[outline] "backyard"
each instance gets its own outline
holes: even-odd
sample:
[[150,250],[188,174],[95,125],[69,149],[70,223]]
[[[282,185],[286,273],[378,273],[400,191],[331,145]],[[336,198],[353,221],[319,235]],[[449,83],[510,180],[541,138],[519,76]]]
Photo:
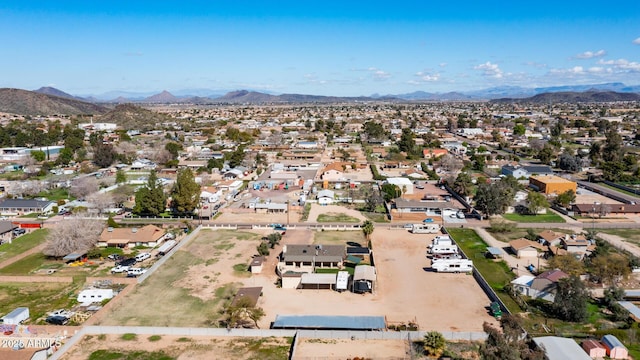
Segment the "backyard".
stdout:
[[322,222],[335,223],[358,223],[361,221],[358,219],[343,213],[326,213],[324,214],[320,214],[317,218],[317,222],[324,223]]
[[510,214],[504,214],[502,215],[505,219],[516,222],[521,223],[566,223],[565,219],[559,215],[551,212],[547,213],[547,214],[527,215],[518,214],[514,213]]
[[473,229],[447,229],[449,233],[459,247],[473,262],[474,267],[478,270],[511,312],[516,313],[522,311],[518,305],[503,289],[507,285],[516,277],[504,261],[497,261],[486,257],[487,249],[487,245],[477,234]]
[[76,298],[77,293],[84,284],[84,278],[77,278],[72,283],[66,282],[41,283],[37,282],[31,283],[0,283],[0,314],[5,314],[13,310],[18,307],[28,307],[30,311],[30,324],[44,324],[44,319],[47,313],[61,308],[65,309],[69,309],[77,303]]
[[32,232],[23,235],[13,240],[12,243],[5,243],[0,246],[0,262],[11,258],[43,243],[49,231],[48,229],[39,229]]

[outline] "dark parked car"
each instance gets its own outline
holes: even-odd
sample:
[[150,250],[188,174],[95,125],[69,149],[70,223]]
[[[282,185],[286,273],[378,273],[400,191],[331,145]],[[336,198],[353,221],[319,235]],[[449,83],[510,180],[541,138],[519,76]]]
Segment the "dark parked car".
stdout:
[[55,316],[51,316],[47,317],[45,321],[50,324],[57,325],[66,325],[69,321],[68,317],[57,315]]
[[131,266],[135,264],[136,263],[136,259],[134,258],[127,258],[118,262],[117,265],[124,266]]

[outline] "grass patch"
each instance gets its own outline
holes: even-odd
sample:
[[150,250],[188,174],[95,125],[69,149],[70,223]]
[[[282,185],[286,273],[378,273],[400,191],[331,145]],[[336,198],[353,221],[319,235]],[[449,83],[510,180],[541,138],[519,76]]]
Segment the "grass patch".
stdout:
[[626,241],[640,245],[640,232],[636,229],[597,229],[596,227],[596,231],[607,234],[614,235],[621,237]]
[[241,263],[233,265],[234,275],[234,276],[241,277],[249,277],[252,275],[249,271],[249,265],[245,263]]
[[315,273],[324,274],[336,274],[340,271],[346,271],[351,275],[353,275],[355,270],[356,269],[352,266],[348,266],[348,265],[343,268],[344,269],[332,268],[317,268],[315,269]]
[[30,218],[34,219],[38,217],[41,214],[37,213],[30,213],[28,214],[23,215],[17,217],[19,218]]
[[553,213],[533,215],[523,215],[513,213],[515,214],[506,214],[502,215],[505,219],[516,222],[523,223],[565,223],[566,221],[560,215]]
[[370,212],[361,211],[361,214],[373,222],[378,223],[388,223],[390,222],[388,218],[386,213],[382,213]]
[[8,265],[0,270],[0,274],[11,275],[27,275],[31,273],[44,266],[45,262],[47,262],[47,257],[43,254],[39,252],[28,256],[18,261]]
[[68,189],[64,188],[56,188],[48,191],[42,191],[35,196],[38,197],[45,197],[50,200],[53,201],[57,202],[59,200],[64,200],[68,199],[73,200],[76,198],[71,197],[68,192]]
[[121,336],[122,341],[123,340],[130,341],[137,340],[137,334],[131,333],[126,333]]
[[143,351],[137,351],[125,352],[106,350],[99,350],[92,352],[88,359],[91,360],[174,360],[178,358],[170,356],[166,354],[162,351],[151,352]]
[[317,218],[317,222],[338,223],[359,223],[360,220],[354,217],[348,215],[344,213],[328,213],[324,214],[319,214]]
[[290,347],[290,338],[279,338],[270,337],[266,338],[241,338],[229,343],[228,347],[231,353],[238,355],[238,358],[242,358],[254,360],[274,360],[287,359]]
[[60,308],[69,309],[78,302],[75,299],[77,293],[84,284],[83,280],[71,283],[0,283],[0,314],[6,314],[18,307],[24,306],[30,308],[30,324],[43,324],[47,313]]
[[153,342],[155,342],[160,340],[163,338],[159,335],[153,335],[149,337],[148,336],[148,341]]
[[13,240],[11,244],[7,243],[0,245],[0,262],[6,260],[24,252],[44,242],[49,232],[49,229],[39,229],[32,232],[23,235]]
[[637,193],[631,192],[614,187],[607,184],[603,182],[600,182],[596,184],[607,188],[608,188],[617,192],[632,196],[636,197],[640,197],[640,193]]
[[318,231],[314,233],[314,244],[347,244],[347,242],[352,242],[361,244],[362,246],[366,246],[367,242],[364,235],[362,231],[358,230],[351,231]]
[[487,245],[473,229],[457,229],[447,229],[448,232],[460,248],[473,262],[474,267],[478,270],[493,289],[503,301],[510,311],[516,313],[521,311],[519,306],[508,294],[503,291],[504,287],[510,283],[515,277],[515,276],[504,261],[495,261],[486,257]]
[[[252,241],[258,244],[262,235],[248,232],[225,230],[226,231],[202,230],[191,242],[171,256],[165,265],[159,268],[154,275],[138,286],[121,301],[119,306],[113,309],[100,325],[146,326],[211,327],[218,327],[225,303],[235,295],[239,283],[219,284],[215,281],[207,281],[205,288],[194,288],[185,281],[188,277],[209,275],[212,279],[218,276],[208,271],[228,271],[232,269],[208,269],[206,273],[192,275],[190,270],[198,265],[203,266],[207,263],[214,264],[209,258],[217,251],[215,247],[226,242],[238,244],[238,241]],[[155,298],[161,293],[163,301],[155,303],[153,307],[148,306],[148,299]],[[169,316],[157,316],[163,313],[173,315]],[[204,289],[205,295],[200,295]],[[233,258],[234,253],[228,256]]]

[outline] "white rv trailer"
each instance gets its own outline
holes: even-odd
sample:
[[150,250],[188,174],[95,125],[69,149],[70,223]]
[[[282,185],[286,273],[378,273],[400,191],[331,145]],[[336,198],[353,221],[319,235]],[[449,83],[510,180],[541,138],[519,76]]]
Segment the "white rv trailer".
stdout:
[[437,233],[440,231],[441,225],[437,224],[433,224],[425,223],[423,224],[414,224],[412,225],[411,232],[415,234],[432,233]]
[[438,261],[432,262],[431,267],[438,272],[454,272],[452,273],[471,272],[473,269],[473,264],[471,260],[467,259],[444,259]]
[[454,244],[453,240],[447,235],[443,235],[445,236],[436,236],[428,247],[430,248],[434,246],[454,245]]
[[167,254],[170,250],[174,248],[177,243],[175,240],[169,240],[158,249],[158,256],[163,256]]
[[428,249],[428,253],[431,254],[454,254],[458,253],[458,249],[457,245],[434,245]]

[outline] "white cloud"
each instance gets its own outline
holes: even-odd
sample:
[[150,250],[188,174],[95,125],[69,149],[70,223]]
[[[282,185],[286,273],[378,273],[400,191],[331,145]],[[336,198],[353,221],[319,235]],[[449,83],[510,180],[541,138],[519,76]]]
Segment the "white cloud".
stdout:
[[600,65],[607,65],[611,66],[613,71],[624,72],[640,72],[640,63],[631,61],[624,59],[620,59],[616,60],[599,60],[598,63]]
[[575,67],[567,69],[551,69],[550,72],[551,73],[555,75],[568,75],[568,76],[584,74],[585,72],[583,67],[581,66],[575,66]]
[[420,80],[424,82],[434,82],[440,80],[440,74],[438,73],[433,73],[423,72],[421,71],[417,73],[416,72],[415,76],[419,77]]
[[445,62],[443,62],[438,65],[441,67],[446,67],[448,64]]
[[481,70],[483,76],[488,77],[499,79],[503,78],[503,71],[501,70],[497,64],[494,64],[489,61],[486,62],[486,63],[478,65],[473,68],[476,70]]
[[373,67],[369,67],[367,70],[369,71],[374,80],[378,81],[382,81],[387,79],[391,77],[391,74],[380,69]]
[[636,38],[636,39],[632,41],[633,44],[640,45],[640,37]]
[[590,51],[586,51],[582,53],[578,54],[573,57],[576,59],[589,59],[601,57],[606,55],[606,51],[601,49],[601,50],[596,51],[594,52]]

